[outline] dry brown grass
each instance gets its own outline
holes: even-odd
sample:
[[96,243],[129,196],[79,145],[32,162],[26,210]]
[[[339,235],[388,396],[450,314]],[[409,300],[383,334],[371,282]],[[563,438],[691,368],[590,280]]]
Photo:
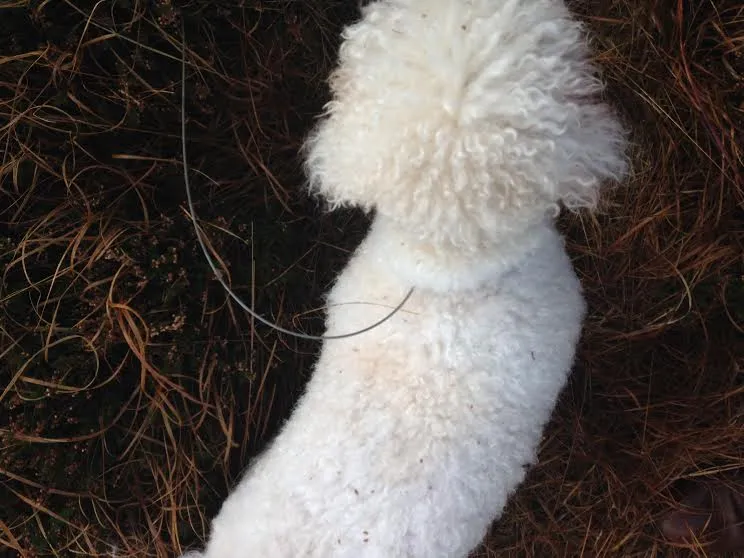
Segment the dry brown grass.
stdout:
[[[180,24],[187,29],[189,150],[201,221],[238,292],[285,325],[318,332],[320,295],[366,228],[356,214],[321,216],[301,194],[296,150],[325,94],[323,79],[331,65],[339,26],[355,15],[346,0],[215,2],[129,1],[117,2],[0,3],[0,390],[0,541],[10,555],[101,556],[115,548],[119,556],[168,556],[205,533],[207,522],[242,467],[269,439],[300,391],[318,345],[282,337],[254,324],[231,303],[207,271],[186,217],[179,157]],[[744,119],[744,7],[733,1],[581,0],[573,4],[591,26],[614,99],[636,131],[635,176],[604,215],[564,222],[592,310],[575,375],[546,436],[540,462],[479,555],[524,557],[685,556],[695,552],[664,547],[655,524],[677,481],[699,475],[735,475],[744,456],[744,264],[744,187],[740,149]]]
[[295,193],[301,179],[296,158],[300,140],[320,106],[344,2],[253,2],[242,8],[236,4],[197,2],[179,7],[164,1],[107,4],[61,2],[5,7],[0,14],[0,138],[3,148],[0,200],[2,286],[0,290],[0,439],[0,543],[25,555],[102,555],[115,548],[118,556],[172,556],[179,542],[205,533],[205,516],[210,516],[237,472],[270,434],[298,394],[315,347],[258,329],[231,303],[207,271],[185,212],[180,159],[181,21],[187,29],[189,148],[201,221],[239,293],[285,325],[318,330],[320,295],[347,253],[336,242],[363,232],[364,224],[344,223],[348,216],[317,219],[314,205]]

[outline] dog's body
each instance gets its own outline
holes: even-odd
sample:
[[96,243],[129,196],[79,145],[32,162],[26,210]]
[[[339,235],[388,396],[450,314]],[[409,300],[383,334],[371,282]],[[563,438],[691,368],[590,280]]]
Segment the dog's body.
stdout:
[[[541,433],[571,365],[584,309],[579,287],[558,235],[549,228],[531,233],[535,244],[527,254],[498,255],[494,261],[454,265],[451,273],[421,263],[415,246],[393,246],[384,225],[377,223],[330,293],[329,334],[354,331],[380,318],[406,294],[414,279],[417,290],[404,309],[383,325],[362,336],[327,343],[305,395],[284,430],[229,497],[214,524],[207,555],[211,558],[281,557],[352,558],[464,557],[480,541],[533,461]],[[460,273],[468,286],[454,290],[445,285]],[[391,261],[399,261],[400,276],[391,272]],[[368,301],[371,305],[342,304],[354,300]]]
[[553,223],[553,211],[560,200],[577,207],[593,205],[601,180],[620,177],[625,170],[623,132],[606,107],[592,98],[601,88],[593,74],[579,28],[558,0],[393,0],[368,5],[360,22],[346,31],[339,67],[331,81],[334,97],[326,116],[308,142],[308,168],[313,188],[335,205],[348,204],[378,210],[371,231],[329,293],[328,335],[357,331],[382,318],[414,287],[414,294],[402,310],[375,329],[358,336],[325,342],[307,391],[283,431],[246,474],[215,518],[205,556],[212,558],[463,558],[478,544],[535,459],[543,429],[571,367],[585,309],[578,282]]

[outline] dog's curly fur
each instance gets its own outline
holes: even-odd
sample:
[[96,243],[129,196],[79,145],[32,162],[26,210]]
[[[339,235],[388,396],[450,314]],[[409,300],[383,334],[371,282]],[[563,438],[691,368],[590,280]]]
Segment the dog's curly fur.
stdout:
[[620,177],[625,167],[621,146],[625,140],[618,122],[596,98],[603,86],[587,59],[588,52],[580,24],[571,18],[561,0],[401,0],[374,3],[367,7],[363,20],[345,31],[339,66],[330,79],[334,98],[328,107],[328,116],[308,141],[308,167],[313,187],[334,205],[353,204],[387,215],[430,242],[448,242],[463,250],[474,251],[501,235],[501,227],[515,215],[535,214],[559,200],[571,207],[595,206],[600,180]]
[[594,207],[603,181],[622,178],[626,172],[625,135],[619,122],[597,96],[602,88],[591,62],[581,26],[572,18],[561,0],[385,0],[368,4],[360,21],[345,30],[339,65],[331,79],[333,99],[305,148],[311,188],[334,205],[351,205],[377,210],[371,231],[329,293],[328,335],[364,328],[390,311],[412,286],[417,290],[402,311],[379,327],[361,336],[325,342],[310,384],[287,425],[229,496],[215,520],[204,556],[215,558],[422,558],[464,557],[478,544],[534,460],[541,435],[572,364],[585,310],[578,282],[552,220],[556,206]]

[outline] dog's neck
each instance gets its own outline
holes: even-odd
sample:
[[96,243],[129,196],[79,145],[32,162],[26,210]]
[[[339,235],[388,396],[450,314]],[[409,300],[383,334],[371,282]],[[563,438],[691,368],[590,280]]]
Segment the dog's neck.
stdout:
[[369,234],[361,248],[364,253],[375,258],[377,264],[413,287],[438,291],[471,290],[496,281],[504,274],[518,268],[521,261],[528,257],[547,242],[555,242],[558,234],[550,218],[535,221],[510,230],[482,246],[468,250],[446,245],[438,245],[419,237],[387,218],[377,215],[374,220]]

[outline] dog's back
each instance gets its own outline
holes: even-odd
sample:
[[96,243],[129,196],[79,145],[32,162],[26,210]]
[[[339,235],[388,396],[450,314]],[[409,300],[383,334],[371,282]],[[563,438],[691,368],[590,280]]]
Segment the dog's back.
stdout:
[[[584,310],[578,283],[556,232],[534,231],[542,240],[537,247],[490,276],[483,276],[480,288],[444,292],[419,287],[403,311],[366,335],[326,343],[309,387],[283,432],[230,496],[214,525],[208,556],[216,558],[276,557],[281,558],[393,558],[464,557],[479,542],[533,462],[543,428],[570,368]],[[378,245],[374,231],[342,274],[329,297],[331,332],[352,330],[383,315],[411,283],[391,274],[385,263],[391,252]],[[367,304],[333,304],[352,300],[354,295]]]

